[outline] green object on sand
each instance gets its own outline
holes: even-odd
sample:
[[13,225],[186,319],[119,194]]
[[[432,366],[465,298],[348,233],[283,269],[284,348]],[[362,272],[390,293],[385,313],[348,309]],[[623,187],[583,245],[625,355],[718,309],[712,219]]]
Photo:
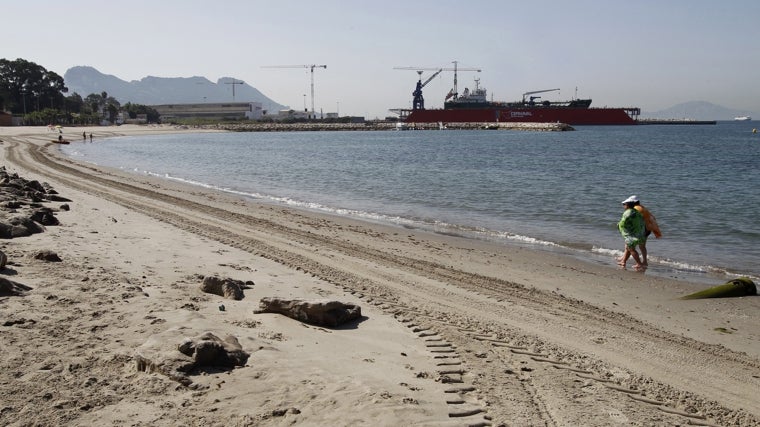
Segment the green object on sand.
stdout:
[[683,297],[680,299],[694,299],[711,298],[734,297],[757,295],[757,291],[756,286],[753,281],[746,277],[740,277],[729,281],[722,285],[717,286],[698,292]]

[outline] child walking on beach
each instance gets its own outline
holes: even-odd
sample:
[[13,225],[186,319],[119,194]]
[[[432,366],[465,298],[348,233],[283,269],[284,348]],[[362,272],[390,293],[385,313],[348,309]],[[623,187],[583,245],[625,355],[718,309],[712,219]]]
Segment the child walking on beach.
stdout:
[[644,270],[646,266],[642,263],[636,248],[645,237],[645,228],[643,215],[634,208],[635,204],[634,197],[630,197],[622,202],[625,209],[618,225],[619,230],[625,242],[625,248],[623,256],[618,260],[618,264],[625,269],[627,261],[631,255],[635,261],[634,270]]

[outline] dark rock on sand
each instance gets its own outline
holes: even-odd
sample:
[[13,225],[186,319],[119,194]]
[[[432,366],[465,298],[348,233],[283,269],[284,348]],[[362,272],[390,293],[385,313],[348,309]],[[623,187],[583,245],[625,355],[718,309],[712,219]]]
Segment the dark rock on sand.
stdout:
[[250,288],[254,283],[250,281],[246,282],[229,278],[223,279],[216,276],[208,276],[203,279],[201,286],[201,290],[204,292],[222,296],[228,299],[239,300],[244,299],[244,294],[243,289]]
[[39,208],[32,213],[31,219],[36,222],[45,226],[55,225],[59,225],[59,221],[54,215],[52,208],[41,207],[43,208]]
[[0,277],[0,296],[21,296],[32,288],[22,284],[9,280],[4,277]]
[[289,300],[275,297],[266,297],[261,299],[260,308],[253,313],[277,313],[310,324],[319,326],[336,327],[344,323],[357,319],[361,317],[361,309],[358,305],[342,303],[338,301],[326,300],[319,300],[309,301],[297,299],[293,299]]
[[49,192],[46,197],[47,200],[53,202],[71,202],[73,201],[69,199],[55,194],[51,194]]
[[195,338],[186,338],[178,347],[178,351],[194,359],[195,366],[207,366],[228,367],[243,366],[247,362],[249,355],[243,351],[241,346],[238,341],[234,336],[228,336],[223,340],[209,332],[207,332]]
[[194,338],[184,337],[182,329],[174,329],[153,336],[135,351],[136,366],[139,371],[160,373],[186,386],[191,386],[193,382],[188,375],[193,371],[203,367],[213,367],[230,369],[239,366],[244,366],[250,355],[243,350],[237,339],[233,336],[227,336],[223,340],[208,331]]
[[61,258],[55,252],[48,250],[42,250],[33,255],[34,259],[41,260],[49,262],[62,262]]
[[28,213],[25,215],[8,215],[0,212],[0,238],[13,238],[29,236],[33,234],[44,232],[44,227],[40,224],[34,221],[31,217],[34,213]]
[[738,277],[725,283],[726,284],[715,286],[680,298],[687,300],[692,299],[715,298],[735,297],[752,296],[757,295],[757,288],[754,282],[747,277]]

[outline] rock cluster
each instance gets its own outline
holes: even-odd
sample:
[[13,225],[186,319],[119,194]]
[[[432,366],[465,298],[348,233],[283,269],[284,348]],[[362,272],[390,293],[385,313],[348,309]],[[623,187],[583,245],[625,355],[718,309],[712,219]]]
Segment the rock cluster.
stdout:
[[265,297],[260,300],[260,308],[254,313],[278,313],[297,320],[317,326],[336,327],[340,325],[361,318],[361,309],[358,305],[342,303],[338,301],[326,300],[319,300],[309,301],[298,299],[285,299],[274,297]]
[[388,130],[391,128],[390,124],[386,124],[382,123],[378,125],[371,123],[327,123],[323,122],[305,123],[278,123],[250,123],[228,124],[212,125],[218,129],[222,129],[227,131],[248,132],[275,132],[298,131],[357,131]]
[[[296,123],[255,123],[247,123],[204,125],[197,126],[206,129],[217,129],[240,132],[275,132],[298,131],[391,131],[398,130],[395,122],[332,123],[322,122]],[[507,122],[493,122],[489,123],[477,122],[460,122],[444,123],[432,122],[430,123],[405,123],[404,130],[439,130],[443,129],[476,130],[488,129],[499,130],[552,131],[570,131],[575,130],[572,126],[562,123]]]
[[48,184],[22,178],[14,173],[8,173],[3,165],[0,169],[0,238],[13,238],[27,236],[44,231],[44,226],[58,225],[59,223],[52,208],[43,206],[43,202],[71,202],[67,199],[60,196]]

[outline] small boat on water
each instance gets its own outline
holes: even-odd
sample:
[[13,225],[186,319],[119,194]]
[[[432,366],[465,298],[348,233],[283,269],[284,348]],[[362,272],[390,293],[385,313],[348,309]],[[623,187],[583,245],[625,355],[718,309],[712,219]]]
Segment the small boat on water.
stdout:
[[750,121],[753,119],[749,116],[740,116],[733,119],[736,121]]
[[63,144],[69,144],[71,143],[67,140],[51,140],[52,143]]

